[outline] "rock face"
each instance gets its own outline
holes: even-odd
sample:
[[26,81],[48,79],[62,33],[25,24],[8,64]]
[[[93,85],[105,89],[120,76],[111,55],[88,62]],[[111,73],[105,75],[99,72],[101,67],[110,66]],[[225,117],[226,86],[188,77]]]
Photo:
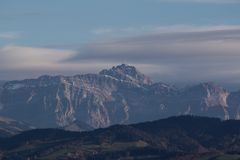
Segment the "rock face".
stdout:
[[68,77],[64,76],[42,76],[36,79],[30,79],[19,81],[13,81],[7,82],[3,85],[0,100],[4,107],[0,111],[0,115],[11,117],[15,119],[28,122],[32,125],[38,127],[54,127],[59,126],[63,127],[71,124],[76,120],[86,123],[94,128],[105,127],[119,123],[134,123],[138,122],[158,119],[174,115],[182,115],[186,114],[203,115],[218,117],[223,119],[236,118],[240,117],[239,112],[234,112],[238,110],[239,104],[240,93],[230,93],[220,86],[212,83],[205,83],[183,89],[179,89],[171,85],[163,83],[153,83],[148,77],[141,73],[133,66],[123,64],[107,70],[103,70],[98,74],[89,74],[72,76]]
[[180,103],[184,106],[188,105],[185,111],[186,114],[194,114],[204,116],[210,116],[217,117],[215,116],[225,119],[230,119],[229,115],[227,99],[230,93],[220,86],[216,84],[212,83],[204,83],[188,88],[186,88],[183,92],[181,96],[183,101]]

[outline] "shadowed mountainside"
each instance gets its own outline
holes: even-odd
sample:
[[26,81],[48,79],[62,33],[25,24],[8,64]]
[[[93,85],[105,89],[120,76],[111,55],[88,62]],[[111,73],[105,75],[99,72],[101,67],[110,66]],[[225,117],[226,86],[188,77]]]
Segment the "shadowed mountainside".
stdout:
[[88,132],[72,132],[56,129],[38,129],[24,132],[10,138],[1,139],[0,148],[0,152],[3,160],[22,159],[69,159],[96,159],[100,160],[111,159],[143,159],[147,160],[160,159],[166,160],[171,159],[187,159],[198,160],[202,159],[211,160],[228,157],[229,159],[240,158],[240,121],[234,120],[222,121],[216,118],[211,118],[187,116],[182,116],[178,117],[173,117],[156,121],[129,125],[116,125],[108,128],[95,130]]
[[25,123],[18,121],[8,118],[4,117],[0,117],[0,138],[4,137],[8,137],[22,132],[28,130],[32,129],[34,128]]

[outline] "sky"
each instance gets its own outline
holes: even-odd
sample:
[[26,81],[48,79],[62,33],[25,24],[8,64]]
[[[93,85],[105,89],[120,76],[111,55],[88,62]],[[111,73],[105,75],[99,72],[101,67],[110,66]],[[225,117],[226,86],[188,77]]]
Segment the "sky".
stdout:
[[17,79],[34,78],[44,74],[56,75],[60,74],[65,75],[71,75],[89,73],[98,73],[101,69],[108,68],[123,63],[134,65],[141,71],[156,81],[162,81],[172,83],[187,84],[208,81],[214,81],[220,83],[240,85],[240,0],[40,0],[0,0],[0,80],[10,80]]

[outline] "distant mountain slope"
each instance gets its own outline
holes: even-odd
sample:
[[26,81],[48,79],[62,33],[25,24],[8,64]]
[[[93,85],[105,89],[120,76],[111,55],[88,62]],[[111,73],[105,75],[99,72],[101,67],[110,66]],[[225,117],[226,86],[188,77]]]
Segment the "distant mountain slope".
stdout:
[[4,84],[0,96],[0,102],[1,106],[0,115],[6,116],[21,121],[27,122],[34,126],[42,128],[51,127],[61,127],[68,126],[77,120],[85,123],[94,128],[105,127],[116,124],[126,124],[158,119],[176,115],[191,115],[212,116],[224,119],[238,119],[240,114],[239,109],[239,104],[240,94],[228,91],[222,87],[213,83],[203,83],[182,89],[180,89],[168,84],[159,82],[153,83],[150,78],[141,73],[133,66],[123,64],[118,66],[103,70],[98,74],[90,74],[70,76],[42,76],[36,79],[29,79],[18,81],[9,81]]
[[4,117],[0,117],[0,138],[7,137],[18,134],[18,133],[28,130],[33,129],[33,128],[22,122],[19,122],[9,118]]
[[78,131],[76,132],[89,131],[95,129],[93,128],[89,125],[83,122],[77,120],[73,122],[68,125],[63,127],[64,130],[71,131]]
[[81,133],[75,132],[71,132],[55,129],[39,129],[25,132],[7,139],[2,139],[0,145],[0,151],[2,154],[2,159],[8,160],[11,159],[26,159],[26,158],[51,160],[56,159],[139,159],[150,160],[157,159],[168,160],[172,159],[179,160],[203,160],[201,159],[211,160],[225,158],[232,159],[236,159],[240,158],[240,121],[234,120],[225,121],[215,118],[210,118],[187,116],[181,116],[179,117],[173,117],[161,120],[131,125],[118,125],[103,129],[98,129],[94,131]]
[[[2,93],[3,88],[3,84],[4,85],[6,81],[4,81],[0,80],[0,98]],[[0,111],[3,107],[3,106],[0,100]]]
[[0,84],[1,88],[6,81],[2,80],[0,80]]

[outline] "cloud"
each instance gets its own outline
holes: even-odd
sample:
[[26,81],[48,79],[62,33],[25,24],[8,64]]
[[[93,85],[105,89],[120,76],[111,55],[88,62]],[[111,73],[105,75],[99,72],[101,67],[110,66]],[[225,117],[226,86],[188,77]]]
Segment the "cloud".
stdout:
[[144,26],[142,27],[137,27],[139,28],[134,27],[118,28],[98,28],[90,31],[90,33],[97,35],[102,35],[107,36],[105,35],[114,36],[122,36],[126,35],[124,36],[131,34],[129,35],[134,35],[139,34],[150,31],[151,30],[153,30],[157,27],[153,26]]
[[9,45],[0,48],[0,55],[1,57],[0,62],[0,66],[1,68],[10,69],[30,69],[47,68],[51,70],[51,69],[59,67],[58,66],[58,61],[59,61],[68,57],[74,53],[71,51],[65,51],[53,49],[43,48],[38,48],[21,46]]
[[0,39],[16,39],[20,37],[19,33],[13,32],[3,32],[1,33],[0,34]]
[[171,33],[180,32],[199,32],[203,31],[204,32],[208,31],[227,30],[235,30],[240,28],[240,25],[228,25],[208,26],[201,26],[187,25],[183,25],[163,26],[154,26],[149,25],[149,26],[136,27],[116,28],[97,28],[93,30],[92,30],[89,32],[96,35],[100,35],[106,39],[106,37],[109,38],[115,38],[124,37],[129,36],[127,37],[133,36],[137,36],[147,34]]
[[138,65],[142,64],[152,66],[145,70],[148,73],[156,77],[156,79],[161,79],[167,81],[195,81],[224,80],[229,79],[229,81],[233,81],[232,77],[236,77],[240,78],[239,62],[240,60],[240,26],[222,26],[205,26],[201,27],[189,26],[177,26],[169,28],[161,27],[154,27],[142,35],[126,37],[127,38],[119,38],[91,43],[86,45],[79,50],[76,55],[67,60],[74,63],[87,61],[91,64],[91,61],[109,63],[107,62],[121,63],[123,62]]
[[72,75],[76,74],[94,72],[98,72],[100,68],[103,68],[107,66],[110,67],[115,64],[111,63],[107,63],[109,64],[104,63],[91,61],[96,65],[93,65],[87,61],[79,63],[67,62],[63,62],[76,54],[74,50],[53,49],[49,48],[32,47],[26,46],[8,45],[6,46],[0,47],[0,80],[23,79],[28,78],[37,77],[44,74],[58,75],[59,74],[68,75]]

